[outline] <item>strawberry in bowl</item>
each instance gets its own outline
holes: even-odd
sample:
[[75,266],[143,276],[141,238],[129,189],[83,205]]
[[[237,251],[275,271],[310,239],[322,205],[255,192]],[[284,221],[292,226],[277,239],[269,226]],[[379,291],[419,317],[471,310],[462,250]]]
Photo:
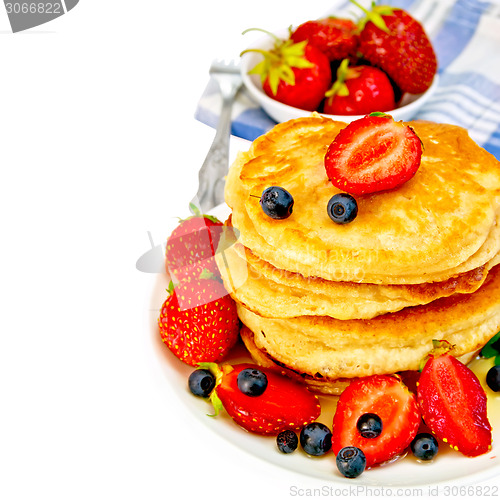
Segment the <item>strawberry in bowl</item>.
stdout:
[[360,21],[359,50],[365,59],[375,66],[385,71],[394,81],[403,93],[418,94],[425,92],[431,86],[437,70],[437,59],[431,43],[422,25],[404,10],[385,6],[373,6],[370,12],[354,0],[350,1],[359,6],[365,13],[365,17]]
[[[276,44],[282,48],[278,52],[270,45],[269,36],[242,52],[241,69],[244,84],[251,96],[274,121],[281,122],[309,115],[312,110],[339,121],[351,121],[368,113],[378,111],[388,112],[397,120],[410,121],[432,95],[438,86],[437,60],[432,44],[422,25],[405,10],[384,6],[375,6],[369,11],[352,0],[353,4],[361,8],[360,18],[355,21],[346,18],[336,17],[307,21],[296,27],[273,34]],[[363,99],[365,106],[341,106],[332,101],[347,101],[342,94],[334,93],[335,74],[346,58],[351,67],[366,67],[371,69],[363,69],[356,84],[362,87],[362,94],[379,93],[379,97],[372,103],[368,97]],[[328,71],[317,71],[317,78],[302,60],[297,67],[297,56],[308,60],[310,56],[297,50],[301,47],[312,47],[329,61],[331,69],[331,79],[322,97],[317,94],[324,84]],[[369,90],[375,77],[378,84],[384,79],[383,91]],[[344,82],[348,87],[354,84],[352,75]],[[297,74],[307,75],[307,87],[302,78],[298,79]],[[394,104],[387,85],[388,80],[394,94]],[[386,98],[385,103],[377,104],[381,94]],[[291,50],[291,57],[283,58],[282,54]],[[316,61],[319,56],[315,56],[314,69],[317,70]],[[350,100],[357,94],[353,91]],[[271,67],[275,73],[271,77]]]
[[261,48],[249,48],[241,54],[256,52],[264,58],[250,70],[249,74],[259,75],[261,80],[262,88],[266,95],[284,104],[313,112],[318,108],[331,82],[331,71],[329,59],[320,49],[304,40],[296,43],[290,38],[281,39],[272,33],[267,32],[274,40],[274,45],[268,50]]
[[337,71],[337,79],[326,94],[326,100],[323,107],[323,113],[333,115],[358,115],[371,113],[375,110],[382,112],[394,109],[396,105],[394,89],[386,73],[376,67],[365,65],[349,66],[349,59],[347,58],[342,61]]
[[329,17],[324,19],[307,21],[298,26],[290,35],[291,39],[295,42],[306,41],[315,46],[324,53],[330,61],[341,60],[348,57],[355,57],[358,41],[358,31],[357,26],[352,20],[338,17]]

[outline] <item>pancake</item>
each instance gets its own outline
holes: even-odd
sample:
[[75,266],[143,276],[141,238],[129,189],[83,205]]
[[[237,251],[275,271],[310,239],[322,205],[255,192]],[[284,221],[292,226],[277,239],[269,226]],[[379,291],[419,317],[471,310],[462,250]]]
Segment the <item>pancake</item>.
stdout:
[[[244,325],[241,330],[241,337],[248,351],[255,363],[261,366],[273,369],[285,376],[293,379],[300,383],[304,383],[311,391],[319,394],[330,395],[340,395],[356,377],[352,378],[341,378],[333,379],[321,376],[320,374],[311,375],[307,373],[296,371],[288,367],[270,355],[264,349],[260,349],[255,345],[253,332]],[[478,354],[476,352],[457,357],[461,362],[467,364]],[[404,380],[405,376],[411,377],[414,371],[407,371],[399,372]]]
[[485,283],[473,294],[458,294],[436,300],[426,305],[410,307],[397,312],[378,316],[370,320],[339,320],[328,317],[311,316],[283,319],[265,318],[250,311],[239,303],[238,310],[241,321],[253,334],[252,340],[258,350],[264,352],[289,370],[307,375],[316,380],[336,380],[418,369],[420,362],[432,348],[433,339],[446,340],[455,346],[453,354],[458,357],[473,354],[500,330],[500,265],[490,271]]
[[316,277],[306,278],[299,274],[277,268],[257,257],[241,244],[237,243],[216,256],[225,286],[235,300],[250,310],[262,316],[274,318],[285,318],[309,315],[330,316],[341,320],[352,319],[369,319],[379,315],[400,310],[406,307],[425,304],[442,297],[446,297],[456,293],[471,293],[478,289],[487,277],[489,265],[478,268],[445,281],[412,285],[380,285],[326,280]]
[[[339,191],[327,179],[323,161],[326,150],[344,124],[316,115],[279,124],[254,142],[248,152],[239,154],[228,175],[226,183],[226,201],[232,210],[232,223],[240,233],[240,242],[256,256],[275,268],[293,272],[306,278],[317,277],[330,281],[355,282],[387,285],[429,283],[447,280],[495,263],[500,251],[500,164],[494,157],[478,146],[469,137],[466,130],[456,126],[423,122],[409,122],[424,145],[421,165],[414,177],[399,188],[389,191],[356,197],[359,209],[357,218],[351,224],[337,225],[330,220],[326,211],[328,200]],[[266,216],[260,207],[259,198],[263,190],[272,185],[280,185],[291,193],[295,201],[293,213],[288,219],[277,221]]]

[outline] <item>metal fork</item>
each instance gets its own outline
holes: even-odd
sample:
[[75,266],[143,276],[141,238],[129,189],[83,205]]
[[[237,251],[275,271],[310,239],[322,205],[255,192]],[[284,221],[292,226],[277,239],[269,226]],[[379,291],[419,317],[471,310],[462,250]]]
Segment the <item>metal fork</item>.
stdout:
[[233,60],[214,60],[211,65],[209,73],[218,83],[222,98],[222,106],[215,136],[206,158],[199,171],[199,187],[196,195],[191,202],[191,207],[195,206],[203,213],[220,204],[224,201],[224,178],[229,168],[229,142],[231,127],[231,112],[234,99],[242,84],[242,80],[238,63]]

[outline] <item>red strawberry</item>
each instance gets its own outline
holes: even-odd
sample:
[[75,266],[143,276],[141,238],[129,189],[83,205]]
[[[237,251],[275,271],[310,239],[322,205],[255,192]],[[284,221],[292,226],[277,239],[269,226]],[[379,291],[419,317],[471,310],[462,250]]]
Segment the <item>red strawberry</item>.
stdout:
[[435,342],[436,348],[430,354],[419,379],[417,396],[421,408],[423,419],[435,435],[455,449],[467,456],[474,457],[488,452],[491,448],[492,435],[491,426],[487,417],[487,402],[485,392],[475,374],[466,366],[450,354],[451,345],[445,341]]
[[[360,448],[366,457],[368,467],[388,461],[404,451],[409,445],[417,433],[421,421],[419,409],[415,395],[409,391],[397,376],[389,375],[374,375],[354,380],[341,395],[338,401],[333,423],[332,449],[336,455],[343,447],[352,446]],[[382,432],[378,437],[372,438],[362,437],[357,428],[357,420],[366,413],[372,413],[378,415],[382,421]]]
[[437,70],[437,59],[431,42],[421,24],[404,10],[385,6],[374,6],[370,12],[355,1],[350,1],[357,5],[367,14],[360,24],[361,32],[359,36],[359,51],[370,63],[383,69],[393,80],[403,93],[419,94],[427,90],[430,86]]
[[421,141],[410,127],[401,122],[395,122],[391,116],[380,113],[374,113],[354,121],[341,130],[329,147],[324,160],[326,171],[330,180],[337,188],[352,194],[367,194],[391,189],[399,186],[408,181],[416,172],[420,165],[422,150]]
[[394,90],[388,77],[383,71],[377,68],[364,65],[348,67],[349,59],[344,59],[337,70],[337,79],[326,95],[323,112],[327,114],[344,115],[362,115],[377,111],[388,111],[396,108]]
[[237,315],[235,303],[220,282],[210,277],[203,277],[196,281],[183,282],[174,288],[172,282],[169,287],[169,296],[163,304],[158,321],[160,333],[162,340],[177,357],[191,366],[195,366],[200,362],[218,362],[224,359],[237,340],[239,332],[239,320]]
[[407,371],[398,372],[398,376],[400,376],[402,381],[408,388],[412,392],[416,395],[417,393],[417,384],[421,373],[417,370],[409,370]]
[[[217,378],[218,383],[211,397],[216,415],[223,407],[235,422],[248,431],[259,434],[276,435],[283,430],[288,429],[300,430],[304,425],[312,422],[319,416],[321,411],[319,399],[304,386],[270,369],[246,363],[231,366],[226,364],[219,368],[211,364],[203,364],[199,367],[210,368]],[[267,378],[267,386],[264,392],[258,396],[250,396],[243,393],[238,387],[237,379],[239,373],[247,368],[256,369],[264,373]]]
[[357,30],[357,26],[353,21],[343,18],[328,17],[323,19],[307,21],[296,28],[291,35],[291,39],[295,42],[307,41],[323,52],[332,61],[341,60],[347,57],[355,55],[358,41]]
[[214,258],[222,231],[223,225],[216,217],[201,214],[198,210],[195,215],[181,221],[168,238],[166,248],[166,271],[178,282],[190,278],[199,276],[200,272],[205,268],[215,274],[219,273]]
[[312,111],[317,110],[331,82],[331,72],[330,63],[326,55],[318,49],[305,41],[297,43],[290,39],[281,40],[272,34],[267,33],[275,38],[275,45],[269,52],[256,49],[243,50],[242,55],[248,52],[260,52],[265,58],[248,73],[260,75],[264,92],[272,98],[285,104],[305,110]]

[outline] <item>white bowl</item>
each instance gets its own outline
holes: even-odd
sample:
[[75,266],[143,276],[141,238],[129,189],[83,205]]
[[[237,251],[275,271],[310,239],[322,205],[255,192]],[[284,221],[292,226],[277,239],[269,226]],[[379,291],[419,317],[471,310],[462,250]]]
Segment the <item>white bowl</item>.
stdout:
[[[258,63],[262,60],[262,55],[254,52],[246,52],[241,59],[241,72],[244,84],[253,98],[264,110],[268,115],[278,123],[301,117],[311,116],[311,111],[304,110],[284,104],[266,95],[262,88],[261,80],[259,75],[249,75],[248,72]],[[416,95],[408,94],[404,94],[398,107],[393,110],[385,111],[397,121],[409,121],[414,117],[425,102],[430,98],[437,88],[439,80],[437,72],[430,87],[425,93]],[[338,121],[350,122],[360,118],[365,115],[332,115],[320,113],[322,115]],[[270,36],[256,42],[251,48],[255,48],[267,50],[273,46],[274,41]],[[284,37],[288,36],[288,30],[281,33],[277,33],[277,37]]]

